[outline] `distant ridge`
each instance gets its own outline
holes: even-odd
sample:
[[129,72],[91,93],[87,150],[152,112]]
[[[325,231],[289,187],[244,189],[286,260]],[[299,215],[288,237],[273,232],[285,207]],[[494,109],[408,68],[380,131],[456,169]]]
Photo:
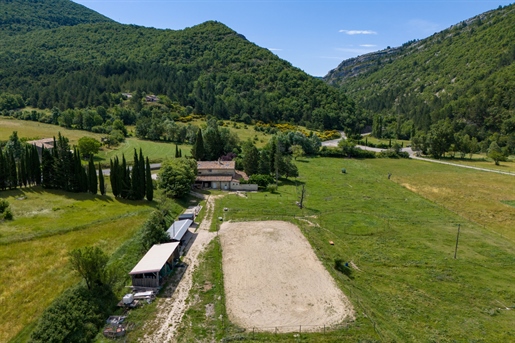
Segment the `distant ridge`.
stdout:
[[390,136],[408,139],[417,130],[426,132],[433,123],[449,118],[455,132],[466,134],[481,141],[496,132],[505,135],[513,135],[515,126],[515,5],[508,5],[479,15],[450,27],[425,39],[408,42],[400,47],[374,52],[344,61],[324,77],[325,81],[342,89],[368,111],[369,115],[381,115],[385,132]]

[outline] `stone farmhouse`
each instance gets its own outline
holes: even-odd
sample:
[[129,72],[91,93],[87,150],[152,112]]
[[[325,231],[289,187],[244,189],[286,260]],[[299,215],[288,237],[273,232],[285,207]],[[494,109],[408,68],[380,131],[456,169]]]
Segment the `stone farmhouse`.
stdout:
[[198,174],[194,185],[198,188],[207,188],[223,190],[244,191],[257,191],[258,186],[254,184],[240,184],[241,180],[248,180],[248,176],[242,171],[235,170],[235,161],[222,161],[198,161],[197,166]]

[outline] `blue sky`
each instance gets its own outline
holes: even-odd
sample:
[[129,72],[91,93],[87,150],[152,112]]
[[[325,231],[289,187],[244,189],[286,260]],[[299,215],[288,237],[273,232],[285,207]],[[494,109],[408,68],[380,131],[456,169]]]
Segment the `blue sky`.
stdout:
[[209,20],[215,20],[223,23],[244,36],[250,41],[273,52],[293,65],[314,76],[323,76],[345,59],[386,48],[399,46],[410,40],[425,38],[452,25],[499,6],[509,5],[511,1],[474,1],[470,0],[454,1],[424,1],[416,0],[395,1],[387,0],[365,1],[347,1],[343,0],[323,1],[245,1],[226,1],[206,0],[202,1],[172,0],[74,0],[76,2],[94,10],[120,23],[178,30],[193,26]]

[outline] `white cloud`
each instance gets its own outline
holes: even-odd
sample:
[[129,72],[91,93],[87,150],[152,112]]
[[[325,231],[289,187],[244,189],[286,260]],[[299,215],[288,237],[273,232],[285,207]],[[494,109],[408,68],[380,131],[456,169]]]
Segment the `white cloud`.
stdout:
[[281,51],[284,49],[274,48],[268,48],[268,50],[273,51]]
[[377,32],[369,30],[339,30],[340,33],[344,33],[348,35],[373,35],[377,34]]
[[359,46],[361,47],[370,48],[375,47],[378,45],[370,44],[363,44]]

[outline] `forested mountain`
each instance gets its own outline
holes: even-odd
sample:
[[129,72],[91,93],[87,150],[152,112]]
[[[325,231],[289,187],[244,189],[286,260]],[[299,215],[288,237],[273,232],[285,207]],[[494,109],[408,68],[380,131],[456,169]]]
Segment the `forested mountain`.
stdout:
[[0,3],[0,37],[7,35],[14,35],[34,30],[56,28],[62,26],[71,26],[83,23],[110,22],[111,20],[80,5],[74,3],[68,0],[56,0],[52,1],[38,0],[2,0]]
[[[432,125],[443,127],[445,119],[452,132],[475,137],[478,141],[499,140],[506,146],[510,140],[514,142],[515,117],[515,4],[482,14],[422,40],[409,42],[396,49],[388,49],[343,62],[325,77],[326,82],[338,86],[367,110],[376,115],[373,127],[376,135],[404,138],[408,138],[418,131],[419,135],[431,132]],[[499,134],[491,139],[493,133]],[[451,144],[456,142],[450,139]]]
[[[208,22],[180,31],[162,30],[108,22],[84,24],[34,31],[0,39],[0,92],[20,95],[28,105],[40,108],[59,108],[110,107],[118,105],[121,92],[134,92],[138,94],[163,94],[185,107],[190,106],[194,113],[214,115],[219,118],[232,118],[249,117],[266,122],[293,122],[313,128],[345,128],[350,131],[359,131],[365,123],[354,104],[342,91],[330,86],[283,61],[266,49],[260,48],[223,24],[216,22]],[[58,4],[62,1],[40,0],[45,4]],[[11,8],[22,11],[25,7],[12,4]]]

